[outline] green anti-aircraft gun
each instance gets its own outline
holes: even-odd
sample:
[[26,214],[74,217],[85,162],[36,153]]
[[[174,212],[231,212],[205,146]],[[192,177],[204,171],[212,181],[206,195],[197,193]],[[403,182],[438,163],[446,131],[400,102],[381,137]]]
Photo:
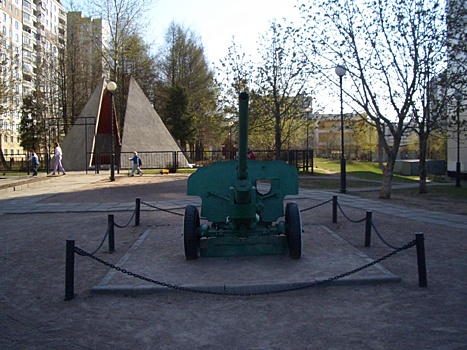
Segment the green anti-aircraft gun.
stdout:
[[[184,246],[186,260],[196,260],[199,254],[203,257],[276,255],[289,253],[291,258],[300,259],[302,249],[302,232],[300,212],[296,203],[290,202],[285,206],[285,221],[276,222],[284,213],[283,199],[287,195],[298,194],[298,169],[281,161],[265,161],[247,160],[248,134],[248,108],[249,94],[242,92],[239,97],[239,159],[227,162],[217,162],[206,168],[200,168],[188,178],[187,195],[199,195],[202,200],[201,216],[211,222],[211,226],[200,223],[200,216],[196,206],[190,204],[186,207],[184,219]],[[260,190],[267,186],[268,190]]]

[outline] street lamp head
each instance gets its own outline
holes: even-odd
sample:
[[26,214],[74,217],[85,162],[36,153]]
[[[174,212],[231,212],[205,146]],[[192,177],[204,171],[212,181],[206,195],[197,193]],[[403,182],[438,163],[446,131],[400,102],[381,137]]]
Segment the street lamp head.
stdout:
[[117,84],[115,82],[111,81],[109,82],[108,82],[106,87],[109,92],[113,93],[117,88]]
[[341,65],[337,65],[335,69],[335,73],[340,77],[342,77],[346,74],[347,70],[345,66]]
[[312,108],[311,107],[307,107],[305,110],[306,113],[310,113],[312,110]]

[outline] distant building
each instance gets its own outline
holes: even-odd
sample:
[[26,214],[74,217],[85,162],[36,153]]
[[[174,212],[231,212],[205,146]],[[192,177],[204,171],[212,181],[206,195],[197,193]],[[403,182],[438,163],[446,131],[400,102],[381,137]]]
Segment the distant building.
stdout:
[[102,19],[89,17],[84,17],[81,12],[68,12],[67,17],[67,75],[68,79],[67,84],[67,108],[71,116],[70,124],[74,122],[83,109],[95,88],[103,78],[108,80],[110,76],[110,69],[108,64],[104,59],[103,53],[108,50],[109,31]]
[[[345,157],[348,159],[360,159],[371,160],[376,155],[377,137],[376,130],[370,127],[364,120],[364,116],[357,114],[344,114],[344,145]],[[340,114],[321,114],[315,116],[314,124],[310,129],[310,148],[314,148],[314,153],[316,157],[340,158],[342,153],[341,136],[341,119]]]

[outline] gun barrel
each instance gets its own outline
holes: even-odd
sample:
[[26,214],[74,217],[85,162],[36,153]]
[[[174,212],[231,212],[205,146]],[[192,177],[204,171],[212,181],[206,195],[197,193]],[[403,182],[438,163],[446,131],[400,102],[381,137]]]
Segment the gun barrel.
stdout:
[[247,158],[248,136],[248,112],[249,96],[247,92],[242,92],[239,96],[239,159],[237,175],[238,175],[238,179],[244,180],[247,179]]

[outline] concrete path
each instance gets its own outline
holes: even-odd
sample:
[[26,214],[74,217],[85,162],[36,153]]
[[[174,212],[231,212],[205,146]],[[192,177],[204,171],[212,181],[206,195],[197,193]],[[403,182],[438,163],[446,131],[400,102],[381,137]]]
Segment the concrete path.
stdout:
[[[0,179],[0,214],[50,213],[83,212],[106,212],[133,211],[135,204],[134,199],[111,203],[101,201],[97,198],[92,202],[85,202],[47,203],[40,203],[44,199],[57,194],[75,191],[84,186],[108,181],[108,174],[104,173],[99,174],[80,172],[71,172],[63,176],[39,176],[39,178],[23,177],[17,179],[7,178]],[[459,229],[467,229],[467,216],[432,211],[427,209],[415,209],[389,203],[361,198],[348,193],[343,195],[337,191],[323,190],[312,190],[300,189],[300,194],[296,196],[287,196],[290,200],[305,198],[323,201],[329,201],[333,196],[337,196],[339,205],[369,211],[383,213],[397,217]],[[199,197],[190,197],[184,196],[180,198],[170,200],[164,199],[160,201],[147,201],[147,203],[165,209],[184,207],[188,204],[201,205]],[[158,210],[148,206],[142,205],[142,211]]]

